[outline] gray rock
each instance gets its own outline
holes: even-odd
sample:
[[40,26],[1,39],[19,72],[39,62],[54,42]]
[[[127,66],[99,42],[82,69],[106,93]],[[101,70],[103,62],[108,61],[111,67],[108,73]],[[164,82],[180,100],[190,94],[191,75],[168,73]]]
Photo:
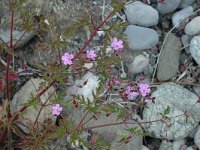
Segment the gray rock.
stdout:
[[[179,139],[187,137],[191,131],[193,131],[196,126],[197,128],[200,118],[200,104],[197,104],[198,97],[193,93],[186,89],[181,86],[174,83],[166,83],[159,86],[158,87],[156,91],[152,93],[152,97],[155,97],[155,104],[153,103],[147,103],[147,107],[144,109],[143,114],[144,121],[148,121],[159,120],[163,117],[158,113],[164,113],[164,110],[166,110],[168,106],[170,109],[169,113],[166,116],[170,117],[169,118],[168,120],[166,117],[165,122],[160,121],[154,122],[150,124],[145,124],[144,127],[149,134],[153,137],[160,138],[175,139]],[[187,111],[187,118],[183,114]]]
[[[39,87],[41,82],[44,82],[44,80],[40,79],[32,79],[26,83],[21,89],[21,90],[17,92],[14,96],[10,106],[11,114],[12,114],[20,110],[24,107],[25,103],[28,103],[29,100],[31,100],[31,95],[34,96],[36,96],[39,91]],[[23,111],[23,119],[20,119],[20,121],[24,124],[28,126],[29,122],[34,123],[35,120],[41,107],[39,103],[37,109],[33,108],[34,107],[29,107]],[[41,122],[41,124],[45,121],[49,119],[53,121],[54,123],[56,120],[56,116],[53,116],[52,113],[52,106],[51,99],[52,101],[53,95],[52,98],[50,98],[46,104],[48,106],[45,106],[42,110],[40,115],[38,119],[39,125]],[[55,89],[52,87],[51,86],[40,98],[43,104],[54,91]],[[29,133],[30,132],[26,127],[21,125],[22,124],[17,124],[25,133]]]
[[160,57],[158,64],[157,75],[158,80],[161,81],[168,80],[173,77],[177,74],[179,67],[179,63],[181,50],[181,43],[180,41],[174,34],[170,33],[166,40],[166,42],[163,48],[163,50]]
[[[127,124],[127,126],[122,124],[123,125],[116,125],[92,129],[92,131],[103,137],[104,140],[108,142],[111,142],[111,149],[116,150],[140,150],[142,149],[143,141],[143,137],[141,136],[135,135],[133,139],[127,144],[119,144],[119,140],[120,140],[122,134],[127,134],[128,132],[124,129],[131,128],[137,128],[137,131],[142,131],[142,128],[137,124]],[[111,115],[107,117],[102,115],[98,116],[97,115],[97,120],[93,119],[86,124],[87,127],[91,127],[104,124],[109,124],[122,121],[121,119],[117,120],[117,116],[115,114],[111,114]],[[82,118],[84,113],[83,113],[79,110],[75,111],[74,111],[72,120],[73,119],[77,123],[79,123]],[[93,114],[89,114],[86,118],[85,120],[89,119],[92,115]],[[130,121],[134,122],[133,120]]]
[[[62,29],[65,28],[70,25],[73,24],[71,23],[78,20],[76,19],[80,19],[80,17],[85,15],[85,14],[89,12],[88,5],[89,4],[84,1],[80,0],[27,0],[23,2],[24,9],[29,8],[34,15],[39,16],[46,16],[55,17],[57,24],[58,22],[59,27],[61,26]],[[10,8],[8,4],[6,4],[3,0],[2,8],[4,9],[1,9],[2,17],[1,24],[3,28],[8,28],[10,24]],[[20,29],[23,24],[23,21],[20,16],[20,13],[15,13],[14,24],[15,22],[15,28]],[[64,30],[61,30],[61,31],[62,32]]]
[[184,30],[187,35],[192,36],[196,35],[196,34],[200,33],[200,16],[198,16],[193,19],[186,25]]
[[194,2],[196,1],[194,0],[182,0],[180,4],[180,7],[183,8],[184,8],[190,5]]
[[140,26],[149,27],[155,25],[159,24],[158,23],[159,16],[157,10],[155,9],[151,6],[143,3],[139,1],[135,1],[137,2],[130,3],[125,5],[125,13],[127,17],[128,22],[131,24],[140,25]]
[[148,66],[149,62],[149,56],[144,56],[143,54],[139,54],[141,55],[136,56],[133,62],[128,65],[128,68],[129,72],[135,74],[135,73],[139,73],[143,72],[146,67]]
[[195,135],[194,140],[194,141],[198,148],[200,148],[200,128],[199,128]]
[[176,28],[179,28],[179,24],[183,19],[188,20],[188,17],[193,13],[193,9],[192,6],[189,6],[173,14],[172,19],[173,26],[176,26]]
[[149,49],[156,45],[157,44],[159,39],[158,34],[155,30],[143,27],[141,27],[133,25],[128,25],[125,31],[124,32],[125,36],[126,36],[129,48],[134,51],[141,50]]
[[[14,48],[18,48],[23,46],[28,42],[34,37],[34,34],[30,32],[26,32],[25,34],[17,44]],[[1,30],[0,32],[0,36],[5,43],[7,43],[8,47],[10,43],[10,30]],[[13,33],[13,46],[24,33],[24,31],[22,31],[14,30]]]
[[181,38],[181,41],[183,45],[185,47],[185,51],[187,52],[188,55],[190,52],[190,45],[191,37],[185,34],[183,34]]
[[164,14],[172,12],[175,10],[176,10],[176,9],[179,5],[181,1],[182,0],[166,0],[162,3],[158,3],[157,6],[157,11],[158,9],[159,13]]
[[200,36],[196,36],[194,37],[193,37],[190,43],[190,52],[192,56],[199,66],[200,64]]
[[182,144],[183,146],[185,143],[185,139],[179,139],[174,141],[173,142],[173,150],[180,150]]
[[163,141],[160,146],[159,150],[173,150],[173,146],[171,142]]

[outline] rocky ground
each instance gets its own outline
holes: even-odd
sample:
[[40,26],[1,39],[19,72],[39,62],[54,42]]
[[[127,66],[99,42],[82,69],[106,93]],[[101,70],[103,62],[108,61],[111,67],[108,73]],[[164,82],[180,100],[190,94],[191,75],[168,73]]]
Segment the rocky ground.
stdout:
[[[144,78],[142,82],[149,83],[154,83],[155,89],[152,94],[155,99],[155,103],[147,103],[143,111],[138,111],[138,115],[133,115],[132,119],[137,122],[140,121],[148,121],[160,119],[159,113],[170,107],[170,111],[166,120],[149,124],[131,126],[148,132],[149,136],[136,136],[130,143],[120,146],[116,146],[118,139],[115,133],[119,132],[125,127],[119,126],[92,131],[112,143],[111,149],[116,150],[193,150],[200,149],[200,130],[199,126],[200,116],[200,104],[197,102],[200,95],[200,4],[200,0],[121,0],[121,2],[126,3],[124,9],[109,20],[111,22],[125,22],[127,26],[118,33],[126,38],[127,45],[123,54],[119,72],[116,73],[121,77],[133,81]],[[36,77],[42,76],[42,73],[46,71],[45,66],[49,65],[56,61],[57,53],[51,50],[51,48],[47,49],[44,41],[48,38],[50,33],[43,33],[42,41],[34,32],[27,31],[21,41],[15,45],[13,59],[10,68],[14,69],[18,73],[18,77],[13,79],[11,83],[13,88],[12,94],[13,98],[11,106],[11,113],[21,109],[27,98],[31,93],[37,95],[33,91],[38,88],[39,84],[42,80]],[[29,0],[24,4],[31,8],[35,8],[35,28],[39,28],[36,20],[45,15],[51,15],[58,21],[59,25],[58,29],[53,30],[53,34],[59,33],[65,30],[77,20],[89,13],[95,18],[96,24],[100,23],[105,16],[111,11],[112,3],[108,0],[36,0],[34,1]],[[89,78],[88,85],[86,89],[75,86],[69,87],[69,91],[65,99],[69,98],[69,93],[76,94],[93,97],[91,91],[98,86],[97,82],[98,78],[95,74],[89,73],[76,80],[76,85],[81,84],[85,79]],[[3,11],[0,12],[0,37],[5,43],[9,43],[9,21],[10,13],[5,1],[0,1],[0,7]],[[73,36],[65,40],[71,43],[70,48],[77,50],[81,48],[92,32],[86,27],[80,29],[76,36]],[[0,58],[0,75],[2,76],[0,84],[0,93],[1,99],[3,99],[5,86],[4,81],[4,77],[6,62],[5,52],[3,52]],[[19,16],[15,16],[15,26],[13,34],[14,42],[24,33]],[[98,52],[103,37],[99,34],[94,37],[91,46]],[[99,121],[91,122],[90,126],[108,122],[112,123],[116,116],[99,118]],[[52,110],[47,107],[39,121],[42,122],[47,118],[55,121],[55,117],[46,115]],[[30,110],[25,117],[35,120],[34,110]],[[58,149],[66,149],[65,139],[59,139],[61,144]],[[77,111],[74,115],[77,121],[81,119],[82,111]],[[47,146],[49,150],[57,143],[53,142]],[[84,95],[85,89],[90,90],[91,95]],[[44,97],[49,95],[53,89],[49,89]],[[30,132],[25,128],[21,127],[25,133]],[[29,80],[32,76],[36,79]],[[32,81],[36,86],[32,87]],[[105,8],[104,12],[102,8]]]

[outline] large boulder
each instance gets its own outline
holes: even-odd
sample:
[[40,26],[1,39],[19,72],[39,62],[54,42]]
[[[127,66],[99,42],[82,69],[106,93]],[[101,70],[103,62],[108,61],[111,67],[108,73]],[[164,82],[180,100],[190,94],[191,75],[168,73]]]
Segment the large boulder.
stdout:
[[[144,125],[144,127],[149,134],[153,137],[160,138],[164,138],[172,140],[173,139],[179,139],[187,137],[191,131],[193,131],[195,127],[197,127],[200,120],[200,104],[196,103],[198,99],[198,98],[195,94],[179,85],[178,85],[174,83],[165,83],[157,87],[156,91],[152,93],[152,97],[155,97],[155,104],[150,102],[148,103],[143,112],[143,119],[145,122],[151,122],[151,123],[148,123]],[[166,115],[163,119],[161,114],[164,114],[164,111]],[[154,120],[160,120],[161,121],[156,121]],[[154,123],[150,121],[155,121]]]
[[[22,113],[22,115],[23,117],[19,119],[19,121],[27,126],[29,126],[29,123],[33,124],[35,121],[41,107],[41,106],[40,102],[44,104],[45,103],[45,101],[47,106],[43,107],[38,119],[38,123],[41,124],[50,119],[51,120],[54,122],[56,121],[56,117],[52,115],[52,103],[51,101],[54,95],[50,98],[47,102],[46,101],[52,93],[53,93],[55,89],[52,87],[45,92],[45,93],[41,95],[37,107],[35,108],[32,106],[27,107]],[[11,100],[10,108],[11,114],[15,114],[14,113],[19,111],[26,105],[30,102],[31,98],[33,98],[42,90],[39,90],[40,84],[45,81],[44,80],[37,78],[39,79],[32,79],[27,82],[14,96],[12,102]],[[31,132],[24,126],[20,124],[16,124],[26,133],[27,133]],[[38,101],[36,98],[35,101]]]

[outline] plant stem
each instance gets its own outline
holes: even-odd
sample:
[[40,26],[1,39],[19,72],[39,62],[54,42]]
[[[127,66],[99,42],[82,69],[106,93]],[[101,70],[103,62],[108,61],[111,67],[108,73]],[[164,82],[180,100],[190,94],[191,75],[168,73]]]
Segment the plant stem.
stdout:
[[82,124],[84,120],[87,116],[89,113],[88,111],[87,111],[79,123],[76,129],[79,130],[79,129]]
[[[149,121],[141,122],[134,122],[124,121],[112,123],[107,124],[103,124],[89,127],[83,129],[86,130],[91,130],[92,129],[105,127],[117,125],[126,124],[126,125],[131,124],[144,124],[156,122],[162,122],[163,120],[163,118],[161,118],[161,119]],[[171,119],[173,118],[182,117],[180,116],[185,116],[185,113],[180,115],[170,117]]]
[[55,90],[54,88],[54,90],[51,94],[50,96],[49,94],[49,96],[46,100],[41,107],[35,120],[34,124],[35,126],[39,118],[40,114],[42,110],[45,106],[48,101],[54,94],[58,89],[57,87]]
[[[10,32],[10,52],[8,52],[7,59],[6,74],[6,98],[9,102],[10,101],[9,80],[9,69],[11,57],[11,55],[13,48],[13,35],[14,19],[14,10],[13,6],[14,2],[12,0],[10,4],[11,6],[11,17]],[[11,142],[12,138],[11,136],[10,125],[7,126],[8,134],[8,150],[11,150]],[[10,103],[8,103],[8,107],[7,118],[8,123],[10,124],[11,113],[10,112]]]

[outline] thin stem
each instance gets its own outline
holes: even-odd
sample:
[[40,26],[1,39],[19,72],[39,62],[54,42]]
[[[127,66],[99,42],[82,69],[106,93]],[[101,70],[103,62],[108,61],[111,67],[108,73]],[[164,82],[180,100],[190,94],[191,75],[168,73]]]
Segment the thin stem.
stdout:
[[[13,47],[13,35],[14,19],[14,11],[13,4],[14,4],[12,0],[11,3],[11,18],[10,31],[10,52],[9,52],[8,51],[7,59],[6,74],[6,97],[9,102],[10,100],[9,85],[9,68],[11,59],[11,55],[10,53],[11,51],[12,53]],[[10,126],[9,124],[7,128],[8,132],[8,150],[11,150],[11,139],[12,141]],[[8,105],[7,120],[9,122],[11,116],[10,109],[10,105]]]
[[[156,122],[162,122],[163,120],[163,118],[160,119],[151,121],[138,122],[134,122],[124,121],[113,123],[107,124],[103,124],[89,127],[84,129],[85,130],[90,130],[95,128],[99,128],[111,126],[125,124],[144,124]],[[185,113],[183,114],[171,117],[171,119],[174,118],[180,117],[185,115]]]
[[20,42],[18,41],[22,41],[21,40],[24,36],[26,33],[26,31],[24,31],[24,32],[20,37],[14,44],[13,47],[14,47]]
[[79,130],[80,127],[84,120],[87,116],[89,113],[88,111],[87,111],[84,116],[79,123],[76,129]]
[[54,94],[58,89],[57,87],[55,90],[54,88],[54,90],[51,94],[50,96],[49,94],[49,96],[41,107],[35,120],[34,124],[35,126],[39,118],[40,114],[42,110],[45,106],[48,101]]
[[62,64],[61,55],[59,47],[57,50],[58,50],[59,59],[60,63],[60,70],[62,68]]

